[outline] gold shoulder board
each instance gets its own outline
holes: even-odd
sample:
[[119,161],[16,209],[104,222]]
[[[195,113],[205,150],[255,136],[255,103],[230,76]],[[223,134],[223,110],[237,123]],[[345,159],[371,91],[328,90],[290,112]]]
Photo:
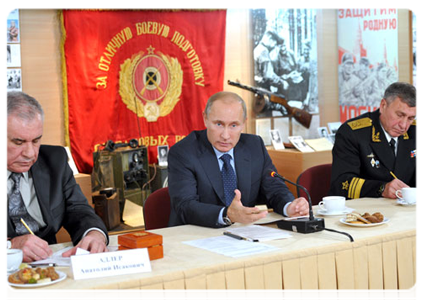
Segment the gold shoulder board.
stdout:
[[416,119],[410,124],[416,126]]
[[372,125],[372,121],[370,118],[366,117],[367,118],[364,118],[348,122],[348,125],[352,128],[350,129],[355,130],[363,128],[369,127]]

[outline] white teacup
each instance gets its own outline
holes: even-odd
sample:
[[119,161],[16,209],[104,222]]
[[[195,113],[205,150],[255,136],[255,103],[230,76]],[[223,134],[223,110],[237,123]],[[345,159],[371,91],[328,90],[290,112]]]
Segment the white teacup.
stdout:
[[413,187],[406,187],[399,190],[398,189],[395,193],[396,197],[405,202],[409,204],[413,204],[416,203],[417,193],[417,188]]
[[323,201],[319,202],[319,207],[323,210],[324,210],[328,213],[341,213],[346,210],[345,209],[345,197],[341,196],[327,196],[322,198]]
[[8,272],[12,272],[18,270],[19,267],[22,262],[23,258],[23,254],[22,250],[18,249],[7,249],[7,270]]

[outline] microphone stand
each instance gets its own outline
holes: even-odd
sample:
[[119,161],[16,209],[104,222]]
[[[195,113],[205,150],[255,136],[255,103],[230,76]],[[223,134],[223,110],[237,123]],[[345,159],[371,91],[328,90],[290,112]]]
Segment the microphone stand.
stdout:
[[283,177],[277,173],[273,171],[269,174],[273,177],[277,177],[281,179],[285,182],[289,182],[289,183],[302,189],[306,194],[308,199],[309,205],[309,218],[305,217],[294,220],[282,220],[277,222],[277,226],[282,229],[288,230],[301,233],[310,233],[317,232],[321,231],[325,229],[325,224],[323,218],[314,218],[314,214],[313,214],[311,198],[306,188],[291,181]]

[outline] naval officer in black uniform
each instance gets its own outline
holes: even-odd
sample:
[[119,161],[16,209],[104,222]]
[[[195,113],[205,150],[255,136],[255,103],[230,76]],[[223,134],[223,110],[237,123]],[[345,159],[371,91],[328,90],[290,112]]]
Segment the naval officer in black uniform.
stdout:
[[407,83],[396,82],[390,85],[386,90],[379,109],[373,112],[367,113],[347,121],[342,125],[337,132],[334,146],[332,151],[333,157],[331,180],[330,195],[341,195],[349,199],[354,199],[362,197],[377,197],[396,198],[395,191],[407,186],[416,187],[416,91],[415,87]]

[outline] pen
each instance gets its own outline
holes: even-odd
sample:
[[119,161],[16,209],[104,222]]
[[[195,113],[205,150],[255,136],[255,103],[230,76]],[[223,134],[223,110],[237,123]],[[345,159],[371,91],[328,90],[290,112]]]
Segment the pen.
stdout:
[[30,228],[28,226],[25,221],[21,218],[20,220],[22,223],[30,233],[30,234],[34,235],[34,234]]
[[28,263],[28,265],[30,265],[32,267],[55,267],[58,265],[55,263],[47,263],[43,264],[33,263]]
[[396,179],[398,179],[392,171],[390,171],[390,174]]
[[232,233],[228,232],[225,231],[223,234],[230,237],[240,240],[243,240],[253,242],[259,242],[259,240],[258,239],[254,239],[243,237],[240,236]]

